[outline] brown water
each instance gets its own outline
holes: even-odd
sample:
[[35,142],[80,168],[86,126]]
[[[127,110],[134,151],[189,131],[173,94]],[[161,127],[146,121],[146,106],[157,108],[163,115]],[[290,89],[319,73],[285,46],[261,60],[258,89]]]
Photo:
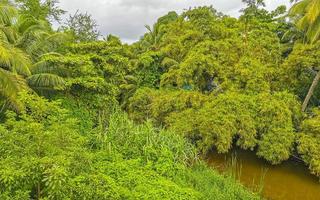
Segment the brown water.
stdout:
[[[274,166],[270,165],[263,160],[258,158],[253,152],[241,150],[236,150],[235,152],[227,154],[218,154],[213,152],[208,155],[208,163],[219,170],[224,171],[228,168],[230,169],[230,161],[232,158],[236,158],[238,175],[239,180],[245,185],[252,188],[261,182],[263,183],[263,189],[262,193],[265,198],[273,200],[320,200],[320,183],[318,178],[310,174],[307,168],[303,163],[295,161],[287,161],[280,165]],[[261,177],[265,177],[262,180]]]

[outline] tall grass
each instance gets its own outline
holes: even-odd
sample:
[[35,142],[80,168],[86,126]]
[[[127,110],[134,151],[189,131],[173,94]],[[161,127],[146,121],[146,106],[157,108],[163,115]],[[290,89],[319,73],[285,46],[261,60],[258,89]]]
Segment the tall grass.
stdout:
[[[241,160],[240,161],[237,155],[237,152],[233,152],[231,156],[232,157],[225,157],[225,163],[224,174],[228,176],[233,178],[235,181],[240,182],[241,182],[242,174],[242,170],[243,166]],[[260,195],[262,195],[264,187],[265,179],[268,169],[263,167],[262,169],[261,167],[261,172],[258,181],[253,178],[252,181],[253,182],[249,185],[247,185],[252,191]]]
[[265,180],[265,178],[268,171],[268,168],[263,168],[265,167],[261,168],[261,171],[258,183],[257,182],[256,184],[254,179],[252,185],[253,191],[254,191],[258,194],[262,195],[263,194],[263,190],[265,185],[264,186]]
[[238,161],[237,153],[235,152],[233,152],[230,158],[226,160],[226,168],[225,173],[227,174],[236,180],[240,180],[242,172],[242,163]]
[[219,199],[223,200],[244,199],[260,199],[260,196],[250,191],[245,188],[231,176],[226,177],[220,174],[216,171],[210,168],[202,161],[198,157],[197,152],[194,146],[181,136],[171,131],[155,128],[148,122],[138,125],[128,119],[126,114],[119,111],[112,115],[109,121],[109,125],[106,131],[107,138],[106,141],[107,145],[104,145],[108,151],[121,153],[124,159],[129,160],[134,160],[138,159],[143,163],[149,166],[150,169],[163,178],[169,180],[181,188],[187,189],[187,191],[192,191],[193,194],[197,194],[197,199]]

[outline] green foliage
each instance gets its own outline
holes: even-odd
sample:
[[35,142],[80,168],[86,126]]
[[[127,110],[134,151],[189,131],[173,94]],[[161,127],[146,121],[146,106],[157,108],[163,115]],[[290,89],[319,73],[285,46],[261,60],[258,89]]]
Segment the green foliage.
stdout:
[[78,156],[76,154],[83,152],[80,147],[86,140],[76,133],[76,119],[71,119],[66,110],[60,108],[59,102],[50,103],[46,100],[36,97],[24,94],[21,97],[26,107],[22,113],[18,116],[14,113],[8,111],[6,123],[1,126],[1,165],[3,166],[1,170],[1,194],[9,193],[9,195],[24,194],[28,193],[30,197],[36,194],[39,199],[42,195],[59,198],[64,194],[65,190],[64,184],[67,180],[69,174],[67,170],[70,166],[71,160]]
[[69,15],[69,18],[66,23],[62,28],[66,31],[70,31],[73,36],[75,42],[84,42],[97,41],[100,34],[98,30],[97,29],[97,24],[90,14],[86,13],[79,13],[79,11],[72,15]]
[[[285,62],[281,66],[279,71],[282,75],[278,77],[281,79],[281,84],[277,87],[279,88],[281,87],[292,92],[300,97],[302,100],[306,95],[314,77],[320,65],[319,60],[319,43],[312,45],[307,45],[297,44]],[[311,101],[311,105],[318,105],[319,94],[319,90],[316,90]]]
[[318,41],[320,37],[320,1],[318,0],[298,0],[292,7],[289,14],[293,20],[297,27],[299,29],[304,33],[306,37],[305,41],[307,42],[314,43]]
[[34,16],[37,19],[50,20],[54,20],[59,22],[61,18],[61,15],[67,13],[56,5],[59,4],[59,0],[47,0],[43,1],[37,0],[14,0],[18,5],[21,13]]
[[[64,84],[63,80],[43,69],[36,74],[32,74],[30,68],[33,62],[38,61],[39,57],[43,54],[57,50],[67,39],[66,34],[54,32],[51,27],[49,22],[46,18],[50,11],[45,8],[53,9],[55,2],[47,1],[42,5],[38,0],[33,1],[18,1],[18,7],[15,7],[14,5],[7,1],[2,2],[0,6],[0,45],[1,53],[0,58],[1,80],[1,95],[1,106],[5,107],[9,105],[19,112],[22,102],[17,102],[17,96],[19,92],[31,89],[27,86],[27,82],[33,89],[43,90],[48,90],[58,88],[63,88]],[[40,12],[42,13],[36,13],[36,10]],[[46,14],[41,12],[49,12]],[[41,66],[37,65],[39,69]]]
[[[286,9],[283,5],[271,12],[263,8],[264,1],[245,1],[247,5],[239,19],[232,18],[219,13],[211,7],[201,7],[187,10],[179,16],[166,15],[170,20],[163,23],[159,20],[140,41],[134,45],[138,58],[136,70],[130,74],[137,78],[132,83],[137,86],[129,93],[136,91],[126,106],[131,118],[140,122],[149,118],[155,125],[169,128],[186,137],[202,151],[207,151],[214,147],[221,153],[227,152],[236,144],[242,148],[256,151],[257,155],[264,158],[273,164],[277,164],[290,158],[296,147],[302,152],[305,162],[309,164],[314,173],[318,174],[315,162],[318,158],[315,153],[305,150],[309,146],[307,141],[302,149],[301,138],[314,138],[299,133],[302,116],[299,110],[299,101],[305,97],[315,75],[319,69],[318,57],[319,51],[317,43],[306,45],[299,44],[299,38],[304,38],[303,31],[310,40],[310,32],[317,34],[317,1],[300,1],[292,8],[290,16],[304,26],[295,27],[292,23],[287,21],[284,15]],[[319,106],[319,89],[315,89],[311,106]]]
[[[312,173],[320,177],[319,151],[318,110],[302,117],[299,101],[305,96],[314,75],[319,69],[319,44],[301,45],[298,40],[305,36],[312,40],[317,36],[318,13],[316,0],[299,1],[291,11],[296,14],[292,20],[305,25],[297,27],[286,20],[284,5],[270,12],[263,8],[264,0],[245,0],[246,6],[239,18],[230,17],[218,12],[212,7],[200,7],[186,10],[181,14],[170,12],[161,18],[152,26],[146,26],[147,32],[139,41],[131,45],[123,44],[119,38],[109,35],[102,41],[97,41],[99,35],[96,29],[96,24],[90,15],[77,13],[71,17],[66,27],[54,31],[51,26],[52,17],[57,21],[63,12],[57,5],[57,1],[19,0],[17,6],[4,0],[0,5],[0,76],[1,114],[9,104],[19,112],[7,111],[0,126],[0,199],[260,199],[256,195],[246,190],[231,178],[219,175],[200,161],[197,155],[215,149],[220,153],[225,153],[235,146],[253,151],[259,156],[274,164],[278,164],[298,153],[309,166]],[[311,106],[319,106],[319,91],[317,87]],[[47,100],[36,95],[35,91],[51,100]],[[128,112],[128,116],[120,111],[119,107]]]
[[171,128],[179,133],[188,137],[197,145],[199,149],[205,152],[210,150],[211,148],[216,147],[219,152],[222,153],[228,152],[232,146],[233,140],[237,135],[239,137],[238,144],[239,145],[246,149],[255,147],[256,143],[257,132],[255,129],[255,123],[253,118],[253,114],[251,110],[254,105],[253,102],[247,102],[248,96],[233,93],[220,95],[216,98],[212,97],[199,109],[188,109],[180,113],[175,113],[168,117],[167,120]]
[[[64,78],[65,86],[65,90],[68,94],[66,100],[69,98],[73,105],[79,108],[84,108],[88,110],[92,119],[95,119],[95,124],[97,124],[99,120],[107,118],[114,106],[118,104],[118,100],[124,98],[121,92],[126,91],[124,87],[127,83],[128,77],[126,74],[131,70],[126,68],[132,64],[129,61],[131,56],[126,46],[124,46],[115,39],[110,39],[109,41],[101,42],[77,44],[72,45],[67,49],[67,53],[64,55],[49,55],[42,58],[42,62],[51,70]],[[63,92],[57,96],[60,97],[64,97]],[[32,69],[37,70],[36,66]]]
[[234,140],[242,149],[249,149],[253,150],[257,146],[257,155],[261,156],[274,164],[278,163],[289,158],[291,154],[295,140],[295,126],[299,119],[299,104],[293,96],[287,93],[276,93],[272,95],[267,93],[260,93],[259,95],[243,94],[232,92],[227,93],[216,96],[207,96],[196,92],[180,91],[153,91],[150,89],[144,89],[137,92],[134,97],[130,99],[129,113],[132,118],[138,121],[149,118],[154,119],[154,123],[164,125],[186,137],[196,144],[201,151],[208,151],[215,146],[220,153],[226,153],[232,148]]
[[130,117],[136,121],[141,122],[147,119],[154,119],[154,123],[161,125],[165,125],[166,119],[168,115],[174,112],[180,112],[190,108],[200,108],[208,99],[206,96],[198,92],[187,91],[181,90],[160,90],[160,91],[149,88],[140,88],[135,94],[129,101],[129,106],[128,110]]
[[310,171],[314,174],[318,176],[320,176],[320,156],[319,152],[320,148],[320,142],[319,115],[319,109],[315,109],[312,117],[308,118],[303,121],[301,129],[302,129],[300,134],[299,132],[298,147],[298,151],[302,156],[303,160],[309,165]]
[[6,121],[0,127],[0,162],[2,167],[0,171],[0,195],[2,199],[138,199],[215,199],[260,199],[254,194],[247,191],[232,179],[222,177],[215,172],[203,166],[197,159],[195,150],[192,145],[178,135],[172,132],[153,128],[150,123],[136,125],[119,111],[111,115],[107,129],[80,134],[78,119],[71,116],[69,111],[62,109],[59,101],[50,102],[39,97],[23,93],[20,97],[25,103],[25,110],[19,115],[12,112],[7,113]]
[[[143,47],[146,38],[142,38],[138,43],[139,52],[138,57],[142,67],[137,68],[137,77],[143,75],[145,79],[152,80],[151,84],[143,84],[143,86],[154,87],[158,88],[160,83],[160,87],[173,88],[187,88],[197,90],[204,92],[210,92],[215,89],[228,89],[232,88],[243,89],[246,91],[254,90],[259,91],[267,91],[275,87],[273,79],[277,78],[277,69],[282,59],[282,52],[278,28],[284,23],[273,19],[277,14],[270,14],[265,10],[261,10],[261,13],[250,20],[237,19],[222,15],[211,7],[200,7],[188,10],[178,17],[173,17],[169,20],[162,23],[161,20],[156,23],[154,27],[162,27],[161,35],[161,39],[157,39],[157,43],[153,48],[145,50]],[[246,12],[242,17],[246,18]],[[247,83],[249,88],[246,88]]]
[[154,23],[153,29],[148,25],[145,26],[148,31],[141,40],[141,48],[144,50],[157,50],[162,39],[162,37],[165,33],[167,29],[166,25],[167,25],[171,22],[176,20],[178,18],[178,14],[177,13],[172,11],[173,12],[170,12],[166,15],[162,17],[159,18],[155,24]]

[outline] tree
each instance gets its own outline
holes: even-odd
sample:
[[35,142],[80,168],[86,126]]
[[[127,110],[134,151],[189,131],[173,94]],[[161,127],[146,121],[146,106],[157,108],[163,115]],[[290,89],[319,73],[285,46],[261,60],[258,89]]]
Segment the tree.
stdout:
[[16,9],[13,4],[7,3],[0,3],[0,47],[1,51],[0,58],[0,68],[1,74],[0,79],[0,91],[2,98],[4,101],[3,105],[10,105],[17,110],[21,107],[21,103],[17,101],[17,94],[23,90],[29,90],[27,83],[33,88],[48,88],[61,87],[63,84],[63,80],[59,76],[50,73],[51,69],[47,69],[45,65],[37,65],[36,69],[31,70],[32,62],[37,62],[39,58],[42,55],[56,50],[59,45],[65,41],[65,34],[54,32],[46,19],[38,19],[29,13],[20,12],[21,10]]
[[156,23],[153,25],[153,29],[151,26],[147,25],[145,25],[145,29],[146,28],[148,32],[143,36],[142,41],[142,47],[146,49],[158,49],[163,36],[165,34],[166,26],[167,25],[172,22],[176,20],[177,20],[178,16],[177,13],[172,11],[173,12],[170,12],[166,15],[158,19]]
[[59,3],[59,0],[47,0],[43,1],[39,0],[15,0],[17,3],[21,14],[25,14],[34,16],[37,19],[39,19],[51,21],[55,21],[60,22],[61,18],[61,15],[67,13],[56,5]]
[[22,77],[31,75],[29,68],[30,60],[28,56],[22,51],[10,43],[15,36],[15,31],[11,28],[14,21],[17,16],[17,10],[13,6],[8,3],[0,3],[0,35],[2,36],[0,40],[0,94],[5,100],[4,106],[8,104],[14,105],[15,109],[18,109],[19,105],[16,99],[18,93],[24,88],[26,88],[26,83]]
[[[312,44],[316,43],[320,38],[320,0],[299,0],[301,1],[297,1],[295,5],[290,9],[290,14],[289,14],[295,23],[298,29],[299,29],[304,32],[305,36],[305,42]],[[317,85],[318,85],[320,78],[320,70],[318,70],[317,74],[314,79],[306,97],[305,98],[302,107],[302,111],[305,111]]]
[[78,11],[73,15],[69,15],[69,18],[66,23],[62,28],[65,30],[69,30],[72,34],[74,37],[75,42],[83,42],[96,41],[100,35],[99,31],[97,29],[98,26],[96,22],[92,17],[93,16],[87,13],[81,13]]
[[299,29],[305,33],[305,42],[310,43],[314,43],[320,39],[320,0],[298,0],[296,4],[294,4],[290,10],[290,15],[295,23],[298,29]]
[[298,147],[297,149],[298,151],[305,163],[307,163],[312,174],[314,174],[318,176],[320,176],[320,150],[319,152],[320,146],[320,132],[319,128],[320,112],[319,108],[317,108],[313,110],[313,116],[314,117],[305,119],[301,124],[301,131],[298,136],[297,143],[298,143]]

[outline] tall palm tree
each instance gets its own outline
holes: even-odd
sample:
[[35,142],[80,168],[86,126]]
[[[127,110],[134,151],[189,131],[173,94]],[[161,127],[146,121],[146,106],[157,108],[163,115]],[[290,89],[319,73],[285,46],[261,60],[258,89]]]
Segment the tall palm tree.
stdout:
[[[289,15],[294,21],[298,29],[304,32],[305,38],[304,42],[311,44],[313,44],[320,40],[320,0],[291,0],[292,2],[296,2],[292,7],[290,10]],[[306,96],[302,106],[302,111],[305,111],[310,100],[313,94],[315,89],[319,82],[320,78],[320,70],[318,70],[316,77],[315,77],[311,86],[309,89],[307,96]]]

